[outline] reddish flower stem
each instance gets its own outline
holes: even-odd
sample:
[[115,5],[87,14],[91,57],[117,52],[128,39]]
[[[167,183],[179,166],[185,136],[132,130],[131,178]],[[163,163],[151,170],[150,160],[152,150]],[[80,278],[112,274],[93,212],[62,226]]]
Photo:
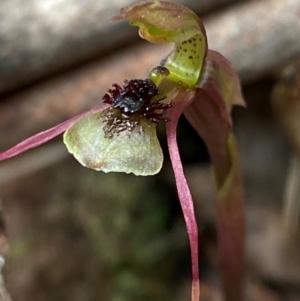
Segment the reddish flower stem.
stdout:
[[192,301],[199,301],[200,297],[199,276],[198,239],[198,228],[195,213],[193,201],[183,170],[182,162],[181,161],[177,143],[176,131],[179,118],[182,113],[184,108],[188,103],[181,101],[183,102],[177,102],[174,108],[168,111],[168,116],[170,119],[166,126],[167,132],[167,138],[170,156],[173,169],[179,198],[185,221],[187,229],[191,251],[192,273]]

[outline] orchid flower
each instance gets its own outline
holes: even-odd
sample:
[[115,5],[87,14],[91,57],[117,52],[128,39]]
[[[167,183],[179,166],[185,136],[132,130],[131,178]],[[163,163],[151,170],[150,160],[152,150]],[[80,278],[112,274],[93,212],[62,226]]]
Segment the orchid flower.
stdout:
[[176,129],[180,114],[184,115],[206,143],[212,161],[214,181],[216,186],[216,225],[219,237],[219,255],[221,275],[227,301],[243,300],[243,284],[244,232],[243,193],[236,142],[232,130],[231,108],[234,104],[244,105],[238,77],[232,66],[221,54],[208,49],[205,29],[200,19],[190,9],[178,4],[154,1],[135,4],[122,9],[120,14],[113,20],[129,20],[131,25],[138,26],[140,36],[152,43],[175,43],[173,52],[157,66],[151,70],[147,79],[125,80],[123,87],[115,83],[103,97],[103,104],[95,108],[31,137],[8,150],[0,154],[0,160],[5,160],[44,143],[64,132],[64,141],[68,149],[81,164],[89,168],[106,172],[123,172],[138,175],[153,175],[159,172],[163,163],[163,156],[156,134],[157,122],[166,122],[167,139],[170,156],[177,186],[178,194],[186,224],[191,250],[192,272],[192,301],[200,299],[198,252],[198,230],[192,197],[183,170],[176,139]]

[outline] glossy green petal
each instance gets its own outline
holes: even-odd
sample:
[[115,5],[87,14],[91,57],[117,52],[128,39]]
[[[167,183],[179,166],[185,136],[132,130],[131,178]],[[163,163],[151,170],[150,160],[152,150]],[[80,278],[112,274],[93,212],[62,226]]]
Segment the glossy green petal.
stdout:
[[69,152],[73,154],[76,159],[84,166],[89,168],[106,172],[119,172],[132,173],[136,175],[152,175],[158,173],[162,167],[163,159],[162,151],[156,135],[156,125],[145,120],[134,121],[126,120],[127,124],[133,122],[130,126],[124,130],[118,131],[112,135],[108,135],[107,131],[104,130],[107,125],[105,121],[107,118],[107,111],[108,110],[90,115],[77,122],[68,129],[64,135],[64,140]]
[[189,87],[194,87],[198,81],[207,50],[207,42],[205,30],[201,21],[196,14],[186,7],[179,4],[155,1],[153,2],[143,2],[129,6],[121,10],[121,14],[114,19],[117,20],[124,19],[130,21],[131,25],[140,27],[139,33],[142,38],[154,43],[167,43],[174,42],[175,46],[174,51],[169,55],[165,61],[164,66],[169,69],[170,73],[169,78],[176,82],[182,82]]

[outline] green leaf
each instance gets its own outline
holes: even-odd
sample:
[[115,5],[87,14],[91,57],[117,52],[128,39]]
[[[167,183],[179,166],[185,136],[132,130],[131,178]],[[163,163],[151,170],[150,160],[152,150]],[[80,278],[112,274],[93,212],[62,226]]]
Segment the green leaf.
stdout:
[[158,173],[162,167],[163,159],[162,151],[156,135],[156,125],[143,119],[133,121],[129,119],[124,120],[123,128],[116,128],[114,133],[108,131],[111,126],[107,124],[107,118],[109,110],[92,114],[78,121],[67,130],[64,135],[64,141],[68,149],[81,164],[89,168],[106,172],[119,172],[132,173],[136,175],[152,175]]

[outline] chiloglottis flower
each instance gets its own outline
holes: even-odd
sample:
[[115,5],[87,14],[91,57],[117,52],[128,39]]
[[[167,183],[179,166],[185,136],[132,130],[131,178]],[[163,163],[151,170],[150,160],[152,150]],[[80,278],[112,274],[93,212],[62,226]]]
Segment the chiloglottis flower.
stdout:
[[178,4],[154,1],[135,4],[122,9],[116,20],[128,20],[131,25],[138,26],[140,36],[152,43],[174,43],[174,49],[161,64],[151,70],[147,79],[126,80],[122,86],[114,84],[103,97],[102,105],[29,138],[8,150],[0,154],[0,160],[7,159],[46,142],[64,132],[64,141],[68,149],[81,164],[89,168],[106,172],[123,172],[138,175],[153,175],[159,172],[163,163],[163,156],[156,134],[157,122],[166,122],[168,148],[176,181],[177,189],[185,220],[191,248],[192,272],[192,301],[199,301],[198,230],[192,197],[184,174],[176,139],[176,129],[180,115],[184,114],[205,142],[211,158],[217,193],[217,228],[220,239],[219,243],[221,272],[226,297],[230,298],[231,289],[239,291],[236,300],[241,300],[243,271],[239,264],[243,261],[244,222],[243,209],[243,196],[236,145],[232,130],[231,109],[233,104],[244,105],[238,77],[231,65],[221,54],[208,50],[205,30],[201,21],[190,9]]
[[163,155],[156,134],[156,125],[158,121],[169,121],[165,115],[165,111],[175,105],[171,102],[167,103],[162,102],[167,98],[160,95],[158,88],[151,79],[136,79],[126,81],[123,87],[116,84],[103,96],[103,102],[111,105],[111,107],[101,112],[95,113],[79,120],[69,128],[64,135],[64,141],[68,149],[82,165],[97,170],[101,170],[105,172],[118,172],[133,173],[136,175],[152,175],[158,173],[162,167],[163,159]]

